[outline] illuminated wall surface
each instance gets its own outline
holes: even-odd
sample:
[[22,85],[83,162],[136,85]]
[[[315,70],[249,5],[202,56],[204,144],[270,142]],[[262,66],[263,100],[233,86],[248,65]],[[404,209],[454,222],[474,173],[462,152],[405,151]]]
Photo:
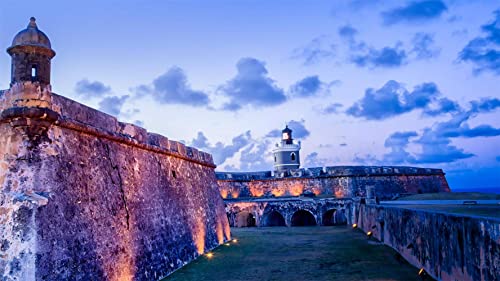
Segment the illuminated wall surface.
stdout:
[[49,86],[42,89],[35,82],[16,83],[11,89],[0,94],[0,280],[157,280],[230,238],[229,226],[215,178],[213,161],[210,155],[129,124],[120,123],[115,118],[52,93]]
[[488,281],[499,280],[500,272],[500,220],[495,218],[470,217],[423,210],[413,210],[394,207],[387,207],[361,204],[358,211],[357,226],[366,232],[372,232],[373,237],[398,251],[405,259],[415,266],[424,270],[438,280],[449,281],[461,280],[465,281],[480,280]]
[[442,169],[434,169],[410,167],[376,166],[336,166],[323,168],[299,169],[292,171],[290,175],[283,177],[271,176],[270,172],[227,173],[221,172],[216,173],[221,195],[225,199],[231,199],[253,197],[267,197],[298,196],[305,193],[312,193],[316,195],[329,195],[338,198],[366,197],[366,188],[370,186],[374,188],[375,196],[381,199],[390,199],[397,195],[412,193],[445,192],[449,192],[450,190]]

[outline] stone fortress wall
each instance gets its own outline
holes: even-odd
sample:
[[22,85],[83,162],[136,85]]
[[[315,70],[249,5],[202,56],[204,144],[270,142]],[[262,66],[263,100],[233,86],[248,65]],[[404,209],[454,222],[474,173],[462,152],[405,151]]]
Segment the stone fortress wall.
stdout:
[[397,207],[365,204],[361,204],[356,218],[357,226],[365,232],[372,232],[373,237],[396,250],[407,261],[418,268],[422,268],[436,280],[451,281],[459,280],[468,281],[480,280],[487,281],[499,280],[500,274],[500,219],[451,214],[426,210],[415,210]]
[[367,187],[371,187],[375,196],[381,199],[391,199],[402,194],[414,193],[445,192],[450,191],[444,172],[440,169],[388,166],[331,166],[333,167],[299,169],[275,175],[270,172],[246,172],[240,173],[220,172],[216,173],[221,195],[225,199],[264,197],[298,196],[305,193],[312,193],[317,196],[328,196],[338,198],[366,197]]
[[223,202],[219,194],[211,155],[156,134],[134,125],[119,122],[113,117],[51,92],[50,85],[42,87],[38,82],[15,83],[9,90],[0,93],[0,280],[157,280],[165,276],[207,251],[230,239],[230,232]]

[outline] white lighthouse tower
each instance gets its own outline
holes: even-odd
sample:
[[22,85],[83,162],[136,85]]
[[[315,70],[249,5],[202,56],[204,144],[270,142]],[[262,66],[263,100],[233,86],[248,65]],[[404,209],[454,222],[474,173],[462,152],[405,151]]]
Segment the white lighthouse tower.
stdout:
[[300,161],[299,152],[301,147],[300,140],[297,145],[294,142],[292,136],[292,130],[287,127],[282,130],[282,138],[280,143],[276,144],[276,146],[273,150],[274,162],[274,172],[281,172],[294,169],[298,169],[300,166]]

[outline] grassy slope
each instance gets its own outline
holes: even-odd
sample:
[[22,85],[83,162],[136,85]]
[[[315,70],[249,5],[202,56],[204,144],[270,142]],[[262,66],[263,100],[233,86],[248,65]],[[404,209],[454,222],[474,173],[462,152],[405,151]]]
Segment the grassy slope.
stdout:
[[231,280],[235,281],[252,280],[312,280],[316,281],[331,280],[420,280],[417,275],[417,269],[408,264],[393,250],[386,246],[369,242],[363,233],[345,226],[336,227],[297,227],[289,228],[281,227],[232,229],[233,236],[238,238],[238,242],[229,246],[221,246],[213,252],[214,256],[210,259],[205,256],[201,257],[168,277],[165,281],[214,280]]

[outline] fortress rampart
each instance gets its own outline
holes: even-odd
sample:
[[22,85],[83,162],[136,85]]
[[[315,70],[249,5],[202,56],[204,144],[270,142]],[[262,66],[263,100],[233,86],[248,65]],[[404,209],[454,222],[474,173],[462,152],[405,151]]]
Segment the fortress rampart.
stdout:
[[158,280],[205,252],[230,239],[228,220],[219,194],[211,155],[168,139],[131,124],[119,122],[113,117],[51,92],[50,85],[43,86],[36,82],[15,83],[9,90],[0,93],[0,280]]
[[396,250],[409,262],[418,268],[424,268],[426,272],[438,280],[449,281],[461,280],[465,281],[479,280],[490,281],[497,280],[500,275],[500,219],[450,214],[440,212],[423,210],[415,210],[397,207],[360,204],[356,220],[357,224],[365,233],[371,230],[373,237]]
[[321,195],[339,198],[367,197],[367,189],[371,189],[379,199],[391,199],[402,194],[436,192],[449,192],[450,190],[442,169],[417,168],[413,167],[381,166],[333,166],[333,167],[298,169],[275,175],[270,172],[256,172],[240,173],[220,172],[216,173],[218,183],[220,187],[221,196],[226,199],[236,198],[298,196],[302,194],[311,193],[317,196]]

